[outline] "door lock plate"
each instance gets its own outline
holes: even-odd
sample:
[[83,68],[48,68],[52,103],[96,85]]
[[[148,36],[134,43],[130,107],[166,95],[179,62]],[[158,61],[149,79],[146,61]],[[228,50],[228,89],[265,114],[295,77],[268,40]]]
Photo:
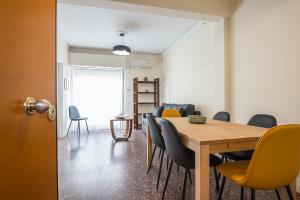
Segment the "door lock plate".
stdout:
[[52,121],[55,119],[56,115],[56,111],[55,106],[51,105],[50,106],[48,112],[48,118],[51,122]]

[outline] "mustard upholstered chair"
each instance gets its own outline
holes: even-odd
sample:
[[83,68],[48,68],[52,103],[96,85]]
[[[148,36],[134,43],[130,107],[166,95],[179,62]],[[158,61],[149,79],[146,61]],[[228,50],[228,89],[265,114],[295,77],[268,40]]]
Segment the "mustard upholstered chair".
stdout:
[[179,111],[178,110],[170,109],[166,109],[164,110],[163,110],[162,114],[162,118],[170,118],[177,117],[181,117],[181,115]]
[[241,186],[241,199],[243,199],[244,187],[251,188],[251,199],[255,199],[255,190],[275,190],[278,198],[280,199],[279,193],[277,189],[284,186],[286,188],[290,199],[294,199],[290,187],[290,183],[294,181],[298,175],[300,167],[300,125],[285,125],[272,128],[263,135],[257,144],[253,155],[251,161],[240,161],[222,164],[217,166],[217,170],[223,175],[222,183],[218,199],[221,199],[226,179],[226,177],[235,183]]

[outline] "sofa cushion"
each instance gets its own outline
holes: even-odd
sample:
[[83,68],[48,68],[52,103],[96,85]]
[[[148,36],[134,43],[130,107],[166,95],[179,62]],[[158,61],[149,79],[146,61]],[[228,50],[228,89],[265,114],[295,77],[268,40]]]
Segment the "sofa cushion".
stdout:
[[173,110],[177,110],[180,114],[181,117],[184,116],[184,109],[181,107],[173,107]]
[[[187,117],[189,115],[193,115],[195,111],[195,106],[192,104],[170,104],[164,103],[161,105],[165,108],[163,109],[175,109],[179,111],[180,111],[181,115],[183,117]],[[182,107],[183,111],[181,111],[180,110]]]
[[155,106],[153,110],[152,115],[155,117],[160,117],[161,116],[164,109],[164,107],[162,106]]
[[173,104],[167,104],[163,103],[162,106],[164,109],[172,109],[172,105],[175,105]]
[[166,118],[181,117],[181,114],[178,110],[174,109],[164,109],[161,117]]

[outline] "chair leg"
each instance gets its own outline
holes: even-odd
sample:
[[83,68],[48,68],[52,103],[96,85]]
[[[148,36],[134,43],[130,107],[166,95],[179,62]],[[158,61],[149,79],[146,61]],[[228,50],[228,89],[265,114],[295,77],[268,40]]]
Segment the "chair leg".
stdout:
[[240,193],[241,191],[240,196],[240,200],[243,200],[244,198],[244,187],[242,185],[241,188]]
[[89,134],[89,128],[88,130],[87,120],[85,120],[85,122],[88,134]]
[[148,167],[147,176],[149,172],[151,167],[154,155],[157,147],[156,148],[156,144],[155,146],[152,154],[152,156]]
[[215,179],[216,185],[216,190],[218,194],[220,189],[219,188],[219,183],[218,174],[215,166],[213,167]]
[[286,189],[290,200],[294,200],[294,198],[291,190],[290,185],[285,186]]
[[161,158],[160,163],[159,172],[157,180],[156,189],[157,190],[159,186],[159,183],[161,172],[163,161],[164,154],[164,150],[162,150]]
[[219,194],[218,196],[218,200],[221,200],[222,198],[222,196],[225,184],[226,178],[224,175],[222,182]]
[[279,189],[275,189],[275,192],[278,200],[281,200],[280,194],[278,190]]
[[77,123],[77,127],[76,132],[78,136],[78,121]]
[[167,170],[169,166],[169,155],[167,155]]
[[[191,174],[189,169],[188,172],[191,185],[192,183],[192,179]],[[178,168],[178,165],[177,166]]]
[[218,183],[219,185],[220,176],[221,178],[221,173],[218,173],[217,177]]
[[167,178],[165,184],[162,196],[162,200],[164,199],[165,193],[166,192],[167,186],[169,179],[172,167],[173,163],[173,159],[170,164],[170,166],[168,170]]
[[80,137],[80,120],[78,120],[78,133]]
[[186,184],[187,179],[187,175],[189,171],[189,169],[185,169],[184,184],[183,183],[182,197],[181,199],[184,200],[185,198]]
[[225,160],[225,156],[223,154],[221,160],[222,160],[222,164]]
[[73,121],[72,119],[71,121],[68,128],[67,135],[68,135],[71,125]]
[[160,149],[158,157],[158,161],[160,158],[160,156],[162,152],[162,149]]
[[251,189],[251,200],[255,200],[255,189]]

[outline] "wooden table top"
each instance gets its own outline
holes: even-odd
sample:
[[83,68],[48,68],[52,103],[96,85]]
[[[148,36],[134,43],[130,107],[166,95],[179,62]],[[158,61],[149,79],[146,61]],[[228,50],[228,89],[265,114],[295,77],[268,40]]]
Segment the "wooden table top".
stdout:
[[[174,124],[178,131],[182,136],[187,138],[188,140],[192,140],[197,143],[204,144],[231,142],[258,140],[268,129],[254,126],[247,125],[221,121],[208,119],[206,124],[193,124],[189,123],[187,117],[182,117],[178,118],[165,118],[170,121]],[[157,120],[159,121],[159,117]]]
[[131,121],[134,119],[130,118],[115,118],[113,119],[109,120],[111,121]]

